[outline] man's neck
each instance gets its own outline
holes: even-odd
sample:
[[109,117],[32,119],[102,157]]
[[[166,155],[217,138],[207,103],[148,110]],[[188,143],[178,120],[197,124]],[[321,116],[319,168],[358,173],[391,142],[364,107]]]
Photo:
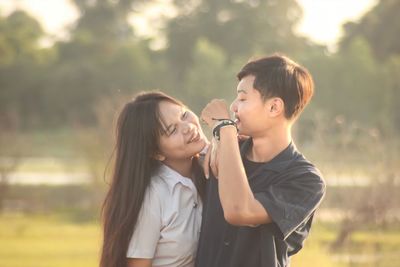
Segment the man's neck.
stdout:
[[259,162],[267,162],[271,160],[286,148],[288,147],[292,140],[291,131],[291,126],[285,126],[283,127],[277,127],[272,129],[264,134],[263,136],[253,137],[253,142],[252,149],[248,153],[248,159],[252,161]]

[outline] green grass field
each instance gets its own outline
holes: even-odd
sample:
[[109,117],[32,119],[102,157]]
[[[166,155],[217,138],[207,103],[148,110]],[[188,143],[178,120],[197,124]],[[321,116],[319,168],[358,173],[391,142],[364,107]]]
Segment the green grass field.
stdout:
[[[66,266],[83,267],[97,267],[101,240],[99,224],[94,222],[82,224],[68,222],[60,216],[42,216],[2,215],[0,219],[0,267],[62,267]],[[331,254],[327,249],[328,245],[335,237],[335,226],[316,224],[303,250],[292,259],[292,267],[347,267],[351,266],[364,267],[395,267],[400,261],[400,230],[374,231],[356,232],[350,243],[339,252]]]
[[1,216],[0,219],[0,267],[62,267],[66,266],[83,267],[97,266],[99,252],[100,238],[99,226],[95,223],[85,224],[77,224],[64,222],[58,218],[44,217]]

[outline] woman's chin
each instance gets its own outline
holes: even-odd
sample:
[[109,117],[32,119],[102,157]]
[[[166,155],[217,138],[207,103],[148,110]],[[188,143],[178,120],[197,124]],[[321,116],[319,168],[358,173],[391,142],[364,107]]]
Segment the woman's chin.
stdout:
[[198,143],[198,152],[196,153],[199,153],[203,152],[206,148],[208,144],[208,140],[206,138],[202,138],[200,139],[195,143],[197,143],[196,146]]

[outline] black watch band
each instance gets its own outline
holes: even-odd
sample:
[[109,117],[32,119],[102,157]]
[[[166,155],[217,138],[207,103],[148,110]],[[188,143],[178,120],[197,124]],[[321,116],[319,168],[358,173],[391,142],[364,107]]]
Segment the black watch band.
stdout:
[[228,126],[230,125],[235,126],[236,130],[238,130],[237,127],[236,123],[232,120],[228,119],[221,119],[217,120],[219,121],[217,125],[214,127],[212,133],[214,138],[215,137],[219,142],[220,138],[220,129],[223,127]]

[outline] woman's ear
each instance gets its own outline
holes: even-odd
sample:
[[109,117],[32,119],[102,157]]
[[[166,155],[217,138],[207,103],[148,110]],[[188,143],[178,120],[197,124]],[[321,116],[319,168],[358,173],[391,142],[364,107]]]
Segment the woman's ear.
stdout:
[[155,159],[159,161],[163,161],[167,158],[165,156],[159,153],[157,153],[152,157]]

